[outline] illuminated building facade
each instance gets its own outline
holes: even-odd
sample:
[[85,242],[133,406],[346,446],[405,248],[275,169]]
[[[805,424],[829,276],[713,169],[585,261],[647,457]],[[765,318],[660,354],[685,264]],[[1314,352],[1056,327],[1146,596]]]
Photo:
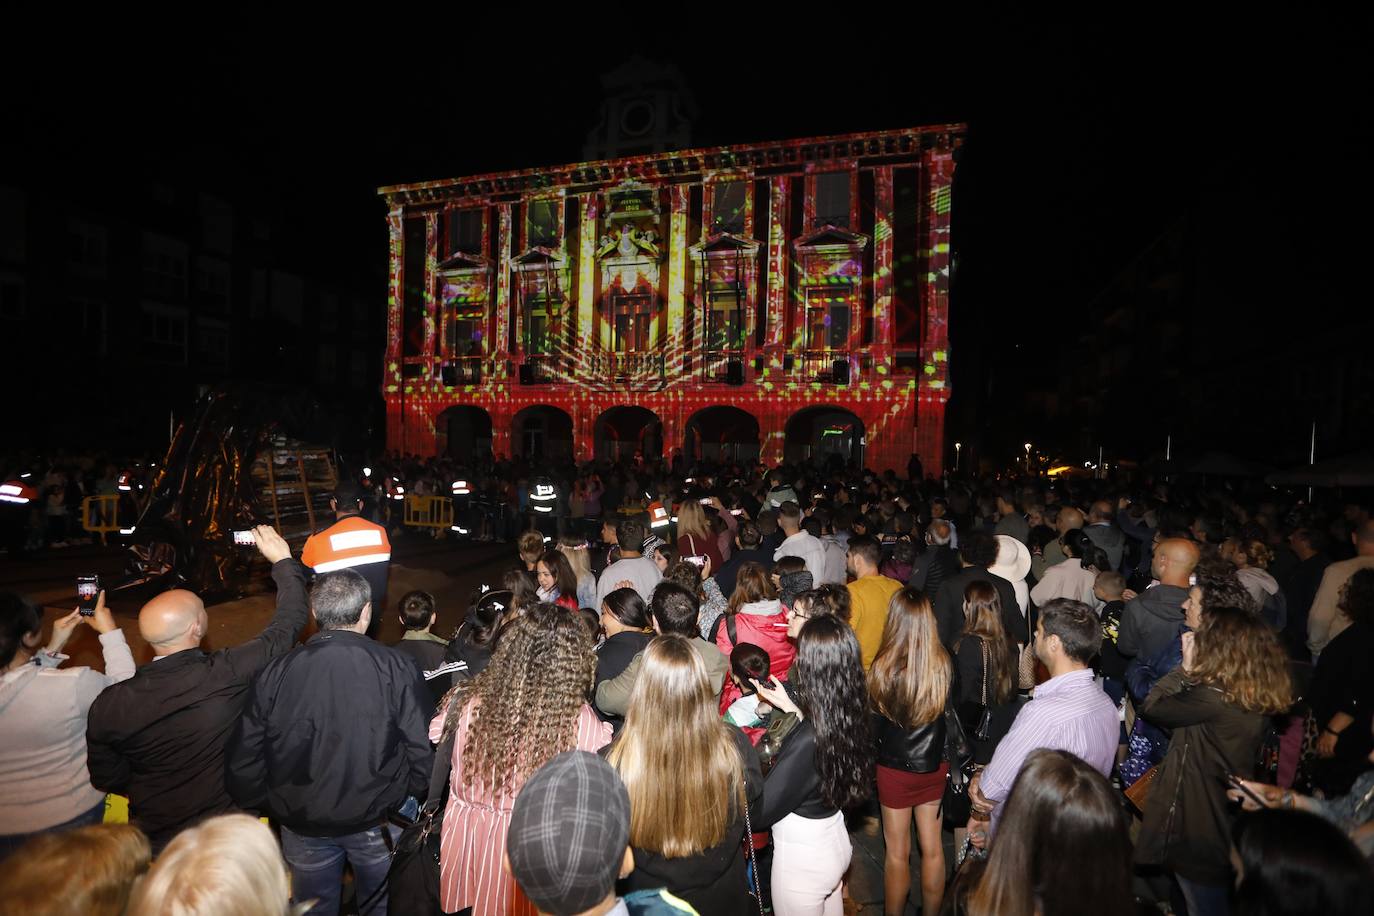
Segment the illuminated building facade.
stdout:
[[383,188],[390,235],[389,321],[383,380],[389,448],[421,454],[445,452],[466,460],[484,452],[551,460],[653,455],[799,461],[838,455],[876,469],[903,469],[915,451],[929,473],[940,473],[947,399],[951,184],[963,125],[940,126],[664,153]]

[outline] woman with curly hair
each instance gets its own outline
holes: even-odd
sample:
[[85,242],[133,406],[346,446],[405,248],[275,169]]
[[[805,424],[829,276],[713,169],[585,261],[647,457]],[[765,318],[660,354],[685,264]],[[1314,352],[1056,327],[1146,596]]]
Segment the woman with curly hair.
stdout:
[[771,686],[753,682],[762,697],[779,710],[798,714],[800,721],[785,738],[765,783],[762,809],[754,830],[773,828],[774,852],[771,876],[774,911],[780,916],[803,914],[838,916],[842,913],[841,881],[850,863],[852,849],[842,813],[868,798],[874,761],[866,681],[858,642],[851,627],[836,616],[821,616],[808,621],[798,634],[796,659],[789,692],[774,675]]
[[764,783],[757,754],[745,733],[719,719],[706,666],[685,636],[672,634],[656,637],[645,652],[624,726],[607,756],[627,787],[631,810],[629,839],[636,865],[627,882],[631,890],[665,888],[703,913],[748,916],[751,902],[746,892],[745,860],[740,850],[746,827],[744,804],[756,815]]
[[1319,761],[1314,773],[1318,784],[1328,796],[1344,794],[1368,764],[1368,757],[1374,746],[1371,736],[1371,717],[1374,713],[1374,678],[1370,678],[1369,665],[1374,656],[1374,569],[1363,569],[1354,573],[1343,588],[1338,606],[1352,623],[1326,646],[1318,660],[1310,693],[1313,713],[1322,731],[1317,743]]
[[1162,866],[1171,871],[1181,887],[1191,916],[1209,916],[1227,913],[1227,897],[1232,878],[1229,845],[1231,818],[1227,797],[1228,775],[1252,778],[1268,717],[1287,711],[1293,702],[1287,655],[1274,632],[1252,612],[1230,607],[1211,608],[1196,631],[1182,634],[1182,665],[1157,682],[1143,704],[1142,715],[1155,725],[1172,731],[1169,746],[1144,807],[1144,820],[1135,856],[1139,864]]
[[527,777],[555,755],[574,748],[594,752],[610,742],[611,732],[586,703],[596,665],[591,638],[581,618],[556,605],[537,602],[509,621],[502,631],[489,665],[480,675],[454,689],[429,729],[431,741],[453,739],[450,786],[441,839],[441,901],[445,913],[472,907],[474,916],[534,915],[537,911],[502,865],[513,803]]
[[[1179,666],[1182,660],[1182,634],[1196,631],[1215,608],[1230,607],[1253,613],[1254,606],[1246,590],[1225,564],[1199,564],[1195,585],[1189,586],[1187,599],[1183,602],[1184,622],[1171,642],[1153,656],[1135,658],[1126,669],[1126,683],[1129,695],[1138,709],[1153,689],[1156,683]],[[1119,769],[1124,785],[1130,786],[1151,768],[1163,760],[1168,747],[1168,733],[1144,718],[1137,716],[1129,737],[1127,755]]]
[[[895,593],[890,601],[883,636],[869,675],[869,693],[874,711],[877,755],[877,786],[886,851],[884,869],[884,907],[886,914],[904,914],[911,881],[911,826],[914,818],[919,843],[922,911],[937,913],[944,890],[945,869],[941,835],[941,803],[949,766],[945,758],[945,713],[954,683],[954,669],[949,655],[939,640],[938,627],[929,599],[919,590],[908,587]],[[978,582],[995,595],[988,584]]]

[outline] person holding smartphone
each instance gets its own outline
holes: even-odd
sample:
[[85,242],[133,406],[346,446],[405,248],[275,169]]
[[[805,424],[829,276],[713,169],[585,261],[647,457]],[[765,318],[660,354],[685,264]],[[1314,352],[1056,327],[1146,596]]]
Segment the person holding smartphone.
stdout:
[[[34,606],[15,593],[0,592],[0,765],[0,860],[34,835],[99,823],[103,817],[105,793],[93,787],[87,768],[86,728],[88,711],[97,696],[111,684],[133,677],[135,666],[127,641],[107,608],[102,591],[97,594],[89,615],[77,608],[54,622],[51,638],[45,649],[38,649],[43,619]],[[59,668],[67,658],[61,650],[82,623],[97,631],[104,659],[104,673],[87,667]]]

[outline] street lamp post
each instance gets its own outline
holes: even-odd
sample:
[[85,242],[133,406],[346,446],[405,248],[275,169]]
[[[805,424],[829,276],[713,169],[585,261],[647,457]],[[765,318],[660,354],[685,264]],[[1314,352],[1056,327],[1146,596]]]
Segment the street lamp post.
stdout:
[[956,457],[955,472],[958,472],[960,465],[960,459],[962,443],[957,441],[953,444],[956,450]]
[[1030,454],[1033,443],[1027,442],[1024,445],[1026,455],[1025,464],[1026,473],[1030,475]]

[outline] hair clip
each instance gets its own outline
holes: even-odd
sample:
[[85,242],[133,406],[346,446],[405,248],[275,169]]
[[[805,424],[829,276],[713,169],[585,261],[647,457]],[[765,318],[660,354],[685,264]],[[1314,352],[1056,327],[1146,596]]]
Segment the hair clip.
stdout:
[[493,602],[493,606],[496,610],[501,611],[505,609],[505,605],[499,602]]
[[479,594],[484,594],[491,590],[490,586],[486,584],[481,584],[479,587]]

